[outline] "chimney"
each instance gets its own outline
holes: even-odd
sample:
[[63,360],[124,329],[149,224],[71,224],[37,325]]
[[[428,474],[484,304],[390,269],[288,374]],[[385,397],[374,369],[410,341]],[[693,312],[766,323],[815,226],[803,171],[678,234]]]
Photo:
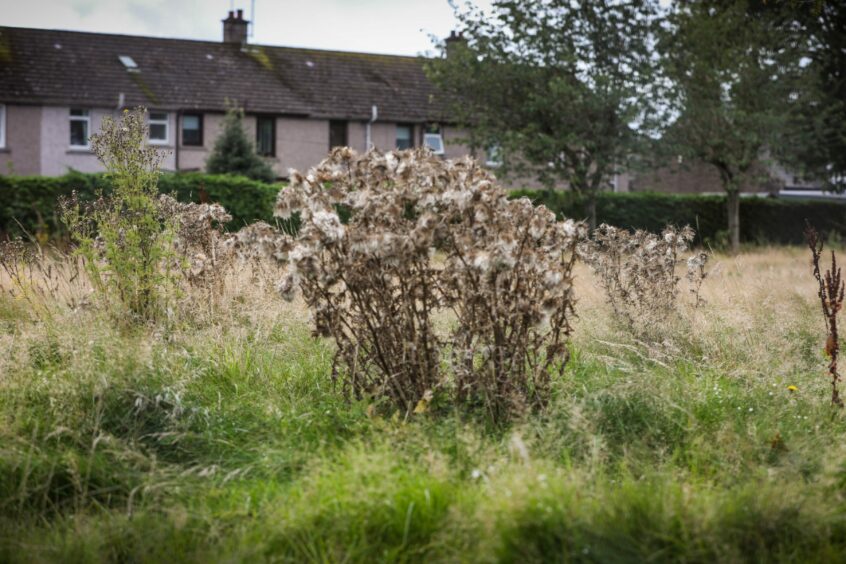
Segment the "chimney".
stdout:
[[249,21],[243,18],[243,10],[238,8],[237,12],[229,11],[227,18],[223,20],[223,42],[241,45],[245,45],[247,42]]
[[459,45],[465,45],[468,43],[464,37],[462,32],[456,32],[455,30],[451,30],[449,37],[444,40],[445,52],[447,56]]

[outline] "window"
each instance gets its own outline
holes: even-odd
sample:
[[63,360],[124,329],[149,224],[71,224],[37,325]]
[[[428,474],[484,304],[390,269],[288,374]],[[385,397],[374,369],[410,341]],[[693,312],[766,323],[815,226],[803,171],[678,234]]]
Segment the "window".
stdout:
[[168,128],[169,130],[168,115],[166,112],[150,112],[148,120],[149,130],[149,142],[152,144],[166,144],[169,139]]
[[182,144],[186,146],[203,146],[203,118],[202,114],[184,114],[182,117]]
[[257,154],[264,156],[275,156],[275,118],[266,116],[257,116],[256,138]]
[[0,103],[0,149],[6,148],[6,106]]
[[405,124],[398,124],[396,128],[396,149],[408,149],[414,147],[413,134],[413,125]]
[[501,147],[496,144],[492,144],[486,148],[485,152],[486,158],[486,166],[491,167],[497,167],[502,165],[502,160]]
[[336,147],[348,145],[348,129],[346,121],[341,121],[333,120],[329,122],[329,148],[330,150]]
[[444,145],[440,127],[437,125],[429,125],[426,130],[423,137],[423,142],[424,146],[430,148],[435,155],[444,155]]
[[70,147],[74,148],[87,149],[89,148],[90,115],[88,110],[78,109],[70,109]]
[[119,55],[118,57],[121,62],[128,72],[136,72],[134,73],[141,72],[136,62],[130,56],[126,55]]

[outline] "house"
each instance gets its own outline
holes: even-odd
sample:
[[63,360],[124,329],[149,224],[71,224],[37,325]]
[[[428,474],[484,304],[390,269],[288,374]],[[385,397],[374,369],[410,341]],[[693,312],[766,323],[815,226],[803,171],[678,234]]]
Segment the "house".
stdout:
[[[202,170],[218,136],[226,110],[234,104],[244,109],[246,130],[281,179],[292,169],[306,170],[321,160],[333,146],[348,145],[361,152],[372,146],[384,150],[426,145],[449,159],[470,153],[491,166],[483,151],[473,151],[459,142],[465,133],[450,122],[447,107],[424,72],[423,58],[257,45],[248,44],[248,23],[240,9],[223,20],[222,41],[217,42],[8,27],[0,27],[0,174],[61,175],[71,169],[87,172],[103,170],[90,148],[89,136],[99,130],[104,116],[118,116],[124,108],[148,107],[150,143],[166,150],[164,170],[179,171]],[[717,175],[703,165],[673,163],[655,171],[622,173],[609,179],[607,189],[617,191],[722,192]],[[780,188],[768,181],[747,186],[746,191],[768,193]],[[779,168],[780,187],[800,182]],[[536,185],[533,179],[523,178],[506,182],[518,188]],[[446,40],[448,45],[462,39],[454,34]],[[804,183],[801,190],[817,188]]]
[[348,145],[362,152],[371,145],[383,150],[427,144],[448,158],[468,153],[456,140],[462,133],[450,125],[444,105],[438,101],[432,84],[426,79],[421,58],[255,45],[247,43],[248,22],[240,9],[223,20],[223,41],[215,42],[7,27],[0,27],[0,172],[31,175],[60,175],[71,169],[87,172],[103,169],[90,149],[89,136],[99,130],[103,118],[137,106],[148,107],[150,143],[167,150],[164,170],[201,170],[220,131],[225,111],[234,103],[245,110],[245,129],[255,138],[258,152],[268,158],[279,178],[287,176],[289,168],[306,169],[320,161],[333,146]]

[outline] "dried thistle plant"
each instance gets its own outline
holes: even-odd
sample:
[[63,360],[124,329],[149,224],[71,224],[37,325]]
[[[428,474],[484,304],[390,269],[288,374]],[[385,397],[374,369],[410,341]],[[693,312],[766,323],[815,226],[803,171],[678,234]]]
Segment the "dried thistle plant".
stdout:
[[689,291],[693,296],[694,308],[697,308],[706,302],[701,296],[701,288],[708,275],[706,268],[709,257],[708,253],[701,251],[688,258],[687,263],[687,272],[686,276]]
[[458,323],[453,335],[453,362],[459,402],[482,405],[492,420],[501,421],[528,408],[543,408],[550,394],[551,373],[562,371],[568,359],[567,340],[572,330],[569,322],[574,315],[572,269],[576,256],[576,246],[587,234],[586,225],[571,221],[557,222],[553,213],[543,206],[535,207],[528,199],[508,200],[503,190],[484,177],[463,190],[445,194],[443,200],[427,212],[439,216],[446,226],[441,246],[447,258],[440,279],[445,303],[456,315]]
[[839,339],[837,317],[842,308],[846,286],[841,276],[841,270],[837,265],[834,251],[831,252],[831,267],[822,275],[820,261],[822,256],[823,242],[814,228],[807,222],[805,232],[806,241],[812,255],[813,276],[818,281],[818,295],[827,330],[825,353],[829,358],[828,370],[831,381],[831,403],[842,408],[845,404],[839,394],[838,383],[841,377],[838,371]]
[[195,289],[201,290],[204,297],[213,308],[215,298],[222,292],[224,276],[231,263],[233,254],[225,243],[227,237],[223,226],[233,218],[220,204],[197,203],[182,203],[167,195],[161,195],[158,202],[160,215],[164,221],[172,221],[176,226],[173,243],[175,252],[180,259],[179,264],[184,279]]
[[236,264],[244,265],[251,276],[251,281],[263,290],[276,287],[276,283],[281,273],[278,265],[286,260],[291,238],[282,231],[264,222],[260,221],[244,227],[234,234],[229,234],[223,243],[225,250],[232,255]]
[[[434,225],[424,232],[416,229],[418,221],[405,211],[438,185],[450,180],[423,152],[410,152],[404,155],[369,153],[363,157],[348,149],[338,149],[305,176],[293,171],[289,187],[280,192],[275,214],[285,219],[298,210],[303,223],[297,237],[286,249],[290,270],[279,286],[283,296],[290,297],[299,287],[309,307],[313,310],[316,334],[333,338],[338,348],[333,375],[338,378],[343,367],[342,387],[352,397],[387,397],[400,408],[410,412],[419,400],[440,385],[439,362],[440,343],[432,325],[432,312],[438,306],[437,275],[430,258]],[[334,207],[338,205],[347,205],[354,211],[348,225],[342,225]]]
[[[522,408],[542,405],[549,393],[549,369],[562,367],[567,359],[566,341],[573,304],[571,272],[577,241],[587,231],[582,224],[556,222],[553,214],[544,208],[534,208],[528,200],[508,201],[505,191],[495,185],[494,178],[471,159],[440,160],[424,149],[360,154],[341,147],[306,175],[292,171],[290,187],[280,192],[275,213],[283,219],[299,211],[303,225],[298,235],[281,246],[290,268],[279,288],[288,297],[299,288],[315,316],[316,334],[332,337],[338,346],[335,374],[351,397],[386,397],[406,412],[446,384],[440,365],[446,342],[435,333],[432,315],[445,307],[456,313],[457,325],[451,338],[458,401],[482,403],[492,417],[499,420]],[[336,210],[339,205],[350,209],[350,221],[343,226]]]
[[0,268],[6,277],[0,275],[0,292],[6,293],[15,299],[25,302],[33,316],[42,320],[50,319],[55,312],[55,305],[62,306],[74,311],[90,305],[90,296],[92,289],[84,280],[82,259],[70,256],[57,249],[46,249],[37,242],[27,243],[19,238],[0,242]]
[[[694,231],[689,227],[679,229],[667,227],[660,236],[641,230],[629,231],[604,224],[594,231],[592,238],[580,246],[580,254],[598,277],[607,297],[615,316],[635,331],[642,332],[665,320],[675,310],[677,298],[679,277],[675,274],[680,255],[694,238]],[[689,280],[700,285],[705,276],[705,261],[700,253],[689,265]],[[698,285],[696,292],[698,300]]]

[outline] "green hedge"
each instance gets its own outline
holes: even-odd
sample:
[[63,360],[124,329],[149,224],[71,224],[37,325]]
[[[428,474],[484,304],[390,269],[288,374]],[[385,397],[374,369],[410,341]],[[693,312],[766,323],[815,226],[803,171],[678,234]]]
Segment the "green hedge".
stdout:
[[[656,232],[668,224],[681,225],[689,224],[697,229],[699,242],[717,246],[726,244],[726,198],[719,196],[677,195],[646,193],[617,194],[603,193],[598,196],[597,213],[599,221],[627,228],[640,228]],[[61,238],[64,234],[55,210],[58,198],[75,190],[84,198],[93,199],[101,192],[109,192],[108,175],[72,172],[60,177],[40,177],[0,176],[0,236],[21,234],[22,228],[31,233]],[[793,200],[762,198],[743,198],[741,204],[741,240],[748,243],[801,244],[803,239],[802,231],[806,217],[826,236],[846,239],[846,204],[827,201]],[[281,185],[261,183],[237,176],[196,173],[168,173],[162,175],[159,184],[160,192],[173,194],[182,201],[198,201],[201,188],[208,193],[210,200],[223,204],[234,217],[229,229],[235,229],[257,220],[273,222],[272,212],[275,199]],[[527,196],[537,203],[542,203],[563,217],[586,218],[584,202],[573,193],[520,190],[512,193],[513,197]]]
[[[57,238],[65,234],[56,212],[56,203],[61,196],[68,196],[75,189],[81,198],[92,200],[100,193],[108,193],[111,184],[106,174],[87,174],[72,172],[60,177],[22,176],[0,176],[0,235],[20,235],[22,231]],[[275,199],[281,185],[274,185],[253,181],[244,177],[225,175],[212,175],[200,173],[166,173],[161,176],[159,183],[159,192],[171,194],[181,201],[199,201],[199,194],[204,188],[211,201],[222,203],[234,218],[229,227],[235,229],[258,220],[273,222],[272,212]]]
[[[649,193],[600,193],[597,200],[597,222],[633,229],[638,228],[658,233],[666,225],[690,225],[697,230],[697,241],[707,245],[724,246],[727,239],[727,217],[726,198],[722,196],[680,195]],[[821,233],[834,238],[846,238],[846,203],[816,200],[801,200],[750,197],[741,199],[741,242],[760,244],[802,244],[805,218],[809,220]],[[584,200],[571,193],[519,190],[512,193],[512,197],[527,196],[536,203],[542,203],[561,216],[581,219],[587,217]]]

